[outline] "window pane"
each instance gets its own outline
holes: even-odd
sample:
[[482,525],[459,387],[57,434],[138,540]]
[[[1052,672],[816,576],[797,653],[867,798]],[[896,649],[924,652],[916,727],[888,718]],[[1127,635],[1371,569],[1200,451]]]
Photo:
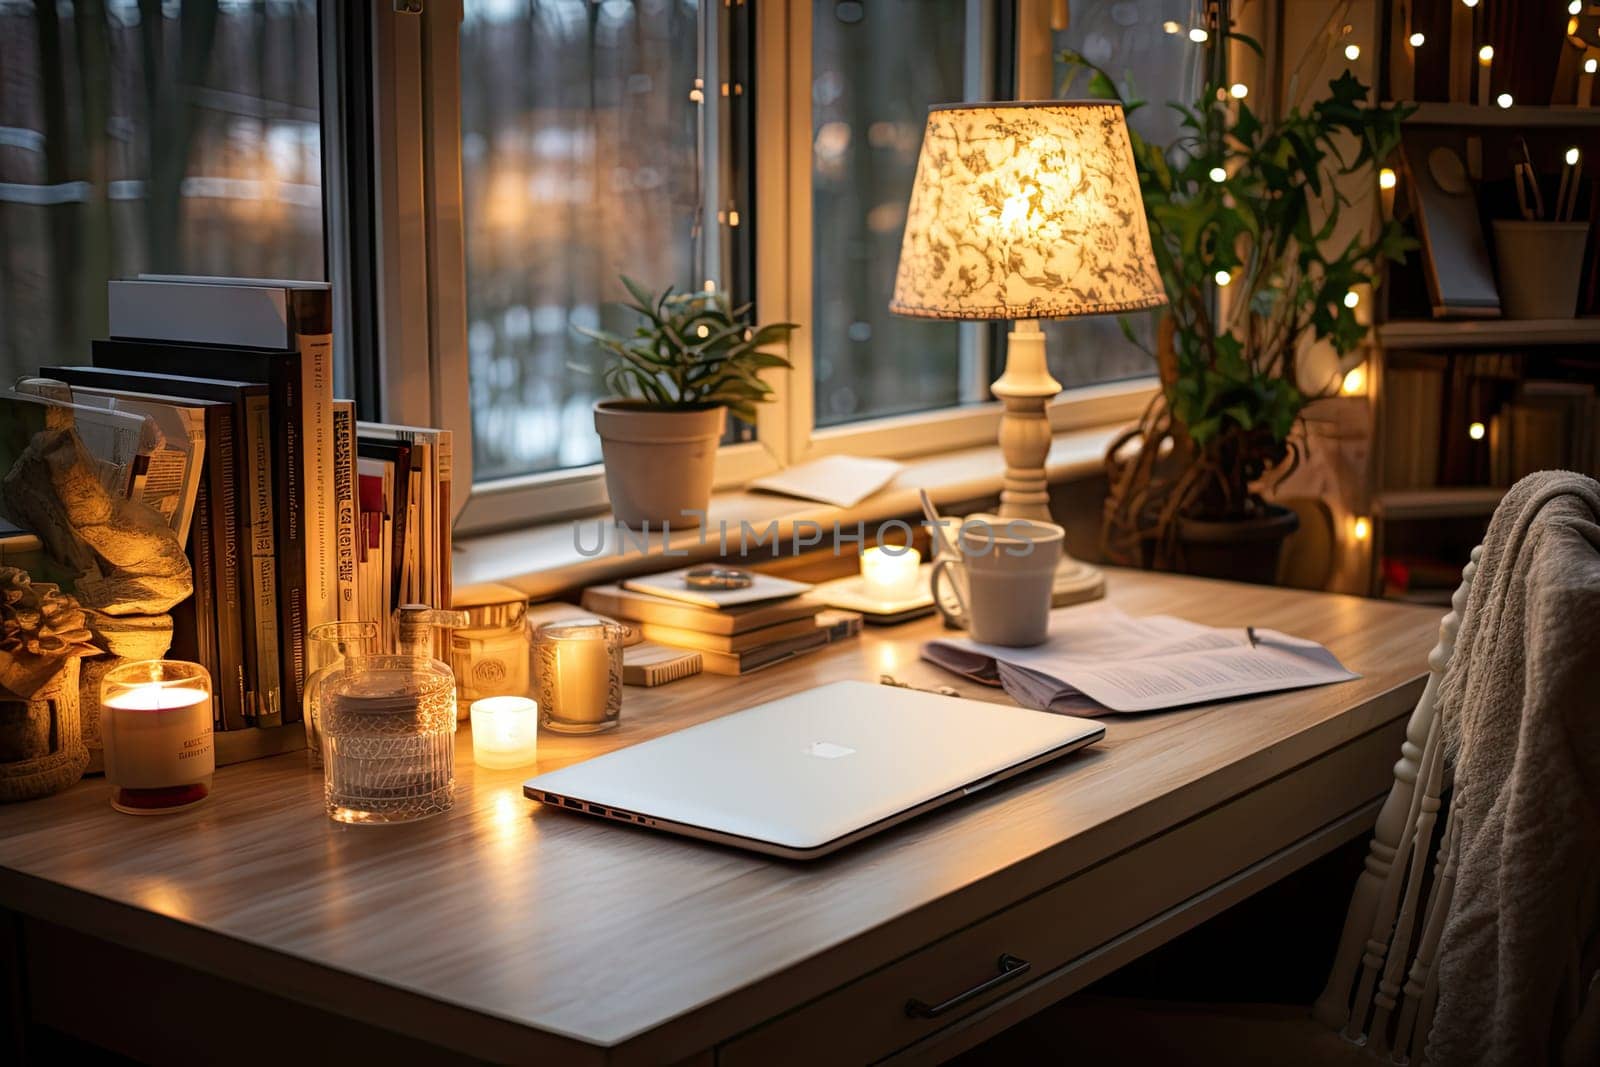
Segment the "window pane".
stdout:
[[90,339],[106,334],[106,281],[142,271],[319,279],[324,276],[316,0],[241,3],[108,1],[104,3],[0,5],[0,383],[53,362],[87,362]]
[[[1166,34],[1162,23],[1171,20],[1184,28],[1199,23],[1192,0],[1073,0],[1069,29],[1055,33],[1055,49],[1072,48],[1121,81],[1131,79],[1136,97],[1149,102],[1129,117],[1130,125],[1142,136],[1158,144],[1170,144],[1180,134],[1179,115],[1165,105],[1167,101],[1193,102],[1202,78],[1204,48],[1190,41],[1185,33]],[[1148,355],[1125,338],[1115,316],[1108,315],[1046,322],[1048,364],[1053,375],[1068,388],[1153,375],[1156,369]],[[1057,63],[1056,76],[1066,98],[1086,97],[1087,74]],[[1143,344],[1152,349],[1160,310],[1129,315],[1128,319]]]
[[814,416],[817,425],[824,426],[884,415],[949,406],[960,402],[961,326],[895,316],[888,312],[908,201],[929,104],[963,100],[963,32],[967,0],[873,0],[867,3],[814,0],[813,109]]
[[698,4],[693,0],[467,0],[461,32],[463,167],[474,476],[483,480],[590,464],[601,458],[590,407],[605,389],[589,366],[596,357],[574,325],[631,332],[637,317],[604,304],[625,297],[617,277],[624,273],[651,289],[697,287],[695,245],[700,202],[696,103],[691,97],[698,71]]

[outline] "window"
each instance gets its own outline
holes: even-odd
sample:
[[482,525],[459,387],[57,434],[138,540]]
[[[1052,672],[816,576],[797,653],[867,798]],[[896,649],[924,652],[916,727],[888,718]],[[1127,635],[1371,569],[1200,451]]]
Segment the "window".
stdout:
[[[1122,80],[1131,81],[1136,97],[1150,102],[1128,117],[1133,130],[1157,144],[1171,144],[1181,133],[1180,116],[1161,102],[1171,100],[1192,102],[1202,79],[1204,50],[1190,41],[1185,32],[1169,33],[1163,24],[1169,23],[1186,28],[1195,21],[1192,0],[1154,0],[1137,4],[1119,0],[1075,0],[1068,29],[1054,33],[1053,53],[1070,48]],[[1068,388],[1147,376],[1155,372],[1148,354],[1125,338],[1115,315],[1045,322],[1048,361],[1052,374]],[[1055,62],[1055,82],[1064,97],[1085,96],[1086,74],[1059,63]],[[1152,351],[1159,310],[1127,317],[1142,344]]]
[[960,324],[903,318],[888,312],[906,212],[929,105],[966,99],[964,32],[968,0],[874,0],[868,3],[813,0],[812,99],[813,294],[812,307],[815,425],[827,426],[881,416],[947,407],[982,396],[963,396],[961,368],[963,329]]
[[145,271],[317,279],[325,277],[316,0],[237,3],[203,0],[158,4],[111,0],[101,4],[0,4],[0,272],[0,380],[6,383],[49,362],[87,362],[90,339],[106,335],[106,280]]
[[738,192],[718,164],[730,148],[723,121],[737,107],[722,37],[712,34],[710,55],[698,0],[467,0],[460,32],[463,202],[466,234],[468,380],[475,480],[488,481],[597,463],[601,457],[590,406],[604,394],[590,344],[574,333],[577,325],[628,333],[636,320],[606,302],[624,298],[618,275],[626,274],[652,290],[698,288],[708,279],[737,291],[736,264],[720,253],[741,207]]

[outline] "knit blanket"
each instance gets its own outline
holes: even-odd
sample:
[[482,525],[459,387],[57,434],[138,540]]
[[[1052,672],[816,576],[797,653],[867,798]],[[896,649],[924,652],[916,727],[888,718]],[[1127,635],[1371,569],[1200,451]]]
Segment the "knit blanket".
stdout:
[[1542,472],[1519,481],[1506,495],[1490,525],[1453,656],[1440,686],[1438,708],[1455,787],[1449,816],[1456,843],[1457,875],[1437,955],[1438,1000],[1426,1052],[1433,1067],[1468,1065],[1600,1064],[1600,698],[1600,482],[1570,472]]

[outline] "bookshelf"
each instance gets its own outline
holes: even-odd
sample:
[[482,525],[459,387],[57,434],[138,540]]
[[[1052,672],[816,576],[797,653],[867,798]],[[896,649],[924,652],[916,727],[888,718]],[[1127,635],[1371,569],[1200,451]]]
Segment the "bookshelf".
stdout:
[[[1502,422],[1509,422],[1529,383],[1571,379],[1574,359],[1591,358],[1600,344],[1600,317],[1518,320],[1499,318],[1432,319],[1416,303],[1415,274],[1409,301],[1402,287],[1386,286],[1369,341],[1367,376],[1372,425],[1369,475],[1371,524],[1369,593],[1417,602],[1439,601],[1442,592],[1431,587],[1479,541],[1506,488],[1502,485],[1456,483],[1506,479],[1495,457],[1505,455],[1491,424],[1467,448],[1483,449],[1463,476],[1461,442],[1451,435],[1465,433],[1464,411],[1475,421],[1490,422],[1488,414],[1477,415],[1483,396],[1498,395]],[[1586,147],[1600,134],[1600,108],[1520,105],[1507,108],[1434,102],[1418,104],[1406,127],[1456,128],[1466,140],[1467,157],[1483,163],[1487,216],[1498,210],[1492,185],[1501,178],[1493,164],[1501,145],[1526,130],[1530,138],[1559,139],[1565,131]],[[1420,418],[1415,400],[1417,374],[1442,377],[1437,411]],[[1430,430],[1437,435],[1438,453],[1430,458],[1423,442]],[[1405,477],[1407,445],[1423,456]],[[1408,589],[1389,581],[1396,569],[1412,580]],[[1416,469],[1432,462],[1434,477],[1419,477]],[[1420,589],[1414,579],[1426,574]]]

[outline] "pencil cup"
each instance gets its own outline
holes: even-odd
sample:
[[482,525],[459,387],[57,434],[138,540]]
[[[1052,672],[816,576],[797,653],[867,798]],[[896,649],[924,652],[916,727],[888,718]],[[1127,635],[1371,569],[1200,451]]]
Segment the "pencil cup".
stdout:
[[1575,315],[1589,223],[1495,220],[1493,224],[1497,273],[1502,314],[1509,319],[1568,319]]

